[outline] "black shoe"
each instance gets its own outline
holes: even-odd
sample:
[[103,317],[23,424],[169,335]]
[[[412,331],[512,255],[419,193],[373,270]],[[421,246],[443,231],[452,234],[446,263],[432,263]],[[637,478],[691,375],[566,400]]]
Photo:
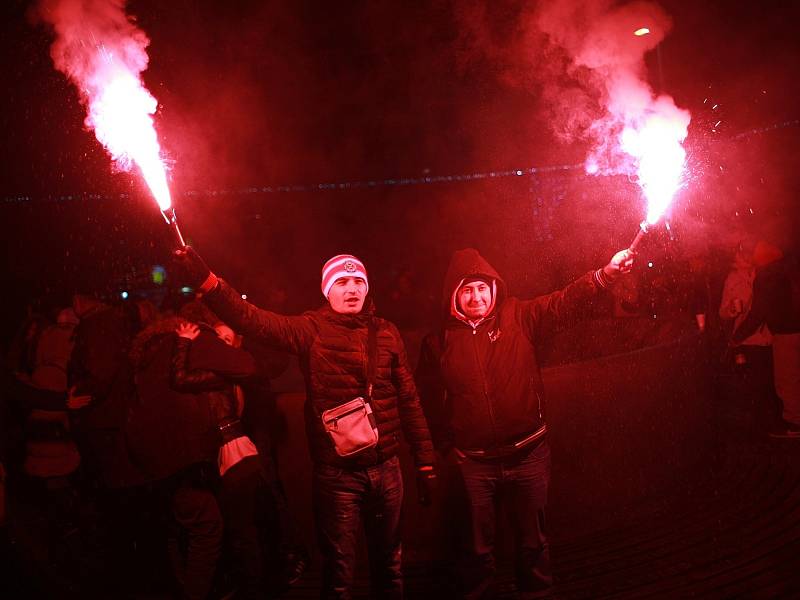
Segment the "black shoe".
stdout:
[[768,436],[773,438],[790,439],[800,439],[800,424],[797,424],[785,421],[781,421],[777,426],[773,428],[768,432]]
[[308,554],[305,550],[299,549],[299,550],[288,552],[284,558],[284,575],[286,588],[295,584],[301,579],[307,568],[310,561]]

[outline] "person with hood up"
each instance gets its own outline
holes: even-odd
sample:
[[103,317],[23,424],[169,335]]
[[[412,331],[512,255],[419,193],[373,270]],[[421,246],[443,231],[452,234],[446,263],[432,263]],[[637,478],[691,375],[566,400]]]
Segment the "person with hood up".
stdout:
[[[364,264],[354,256],[345,254],[332,257],[322,268],[321,291],[328,302],[321,308],[296,316],[285,316],[253,306],[224,281],[216,277],[191,247],[176,253],[176,267],[222,320],[244,335],[253,337],[272,347],[298,355],[306,386],[305,424],[313,465],[312,481],[313,505],[318,539],[323,559],[322,598],[350,598],[354,574],[359,524],[363,522],[367,539],[372,593],[377,599],[402,598],[403,590],[399,528],[403,486],[398,455],[401,428],[410,446],[416,466],[420,502],[427,503],[433,478],[434,453],[428,428],[419,400],[401,336],[393,324],[376,316]],[[361,444],[351,446],[345,431],[358,431]]]
[[418,387],[437,450],[456,462],[465,494],[468,524],[465,554],[461,559],[463,594],[465,598],[479,598],[488,591],[495,568],[493,553],[497,499],[501,494],[509,501],[517,548],[517,579],[522,596],[548,592],[552,584],[548,545],[544,527],[544,512],[550,476],[550,451],[546,439],[544,392],[537,356],[538,345],[548,333],[589,313],[594,299],[622,273],[630,271],[634,257],[630,250],[619,251],[604,268],[588,273],[561,290],[526,301],[507,296],[505,283],[495,269],[473,248],[455,251],[445,277],[443,299],[446,316],[442,329],[425,337],[416,374]]

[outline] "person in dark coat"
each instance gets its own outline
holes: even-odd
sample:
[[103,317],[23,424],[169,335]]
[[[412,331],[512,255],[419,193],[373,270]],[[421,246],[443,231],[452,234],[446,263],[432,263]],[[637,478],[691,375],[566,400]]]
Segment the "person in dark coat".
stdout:
[[267,591],[264,572],[265,553],[260,536],[262,517],[261,507],[266,496],[267,479],[259,459],[256,446],[243,430],[240,418],[244,397],[238,384],[258,378],[253,357],[242,349],[233,347],[233,332],[226,328],[230,333],[228,340],[216,333],[225,326],[220,324],[214,328],[186,323],[176,330],[179,339],[172,358],[171,386],[179,391],[203,393],[215,408],[222,442],[217,458],[220,480],[217,498],[224,520],[226,537],[233,551],[241,585],[237,597],[252,599],[265,597]]
[[541,340],[556,328],[588,314],[597,295],[621,273],[630,270],[633,256],[628,250],[618,253],[605,268],[588,273],[559,291],[527,301],[508,296],[503,278],[476,250],[470,248],[454,252],[444,282],[443,301],[446,317],[442,329],[425,337],[416,374],[417,382],[438,451],[457,462],[467,501],[468,539],[462,579],[465,598],[480,598],[489,587],[495,567],[493,554],[496,503],[502,491],[509,501],[517,545],[517,575],[520,591],[530,593],[546,591],[552,584],[548,545],[544,529],[544,512],[550,476],[550,451],[546,439],[544,391],[536,353]]
[[775,388],[777,400],[768,435],[775,438],[800,439],[800,305],[800,269],[794,256],[784,256],[782,249],[773,244],[760,239],[754,250],[753,261],[757,268],[753,289],[752,308],[732,336],[732,343],[741,343],[759,329],[762,325],[766,325],[772,335],[772,352]]
[[[422,490],[432,479],[434,458],[432,445],[400,334],[393,324],[376,316],[363,263],[352,255],[337,255],[323,266],[321,289],[328,303],[321,308],[298,316],[284,316],[252,306],[224,281],[217,278],[191,248],[177,254],[178,264],[212,310],[234,329],[280,349],[298,355],[306,384],[305,422],[313,466],[312,488],[317,531],[323,562],[323,598],[350,598],[353,581],[359,522],[363,522],[367,537],[373,595],[380,598],[402,598],[401,549],[399,530],[403,485],[398,456],[401,429],[409,442]],[[359,398],[367,399],[378,434],[377,443],[349,456],[342,456],[323,424],[322,414]],[[371,361],[375,373],[372,381],[368,382]]]
[[148,301],[137,300],[114,305],[107,305],[95,302],[86,314],[81,315],[81,321],[75,331],[75,345],[70,359],[68,371],[70,385],[93,399],[90,405],[77,412],[74,421],[83,463],[89,477],[97,481],[106,489],[121,490],[143,484],[147,479],[130,461],[123,431],[129,408],[135,394],[133,370],[128,357],[135,335],[156,319],[158,310]]
[[259,372],[266,376],[242,385],[244,393],[244,407],[242,415],[242,422],[246,432],[258,449],[258,455],[267,479],[266,513],[268,518],[265,527],[270,544],[269,572],[267,576],[272,588],[279,591],[287,589],[299,581],[310,563],[310,556],[283,482],[279,466],[281,462],[286,463],[286,459],[279,461],[278,447],[286,443],[288,423],[286,413],[278,407],[277,396],[273,391],[270,380],[279,376],[288,367],[289,355],[283,352],[279,352],[251,339],[237,337],[241,347],[256,359]]
[[131,461],[124,433],[127,416],[136,395],[133,370],[128,356],[134,336],[159,316],[156,307],[147,300],[130,300],[109,305],[86,296],[75,296],[72,301],[81,320],[75,331],[75,342],[68,368],[70,386],[93,398],[89,404],[72,412],[72,422],[81,458],[83,490],[96,508],[96,551],[103,561],[103,578],[112,584],[122,581],[130,573],[130,566],[152,556],[158,542],[156,534],[159,530],[154,502],[159,499],[148,484],[148,479]]
[[[186,321],[179,318],[165,318],[151,325],[137,335],[131,348],[131,359],[135,374],[136,392],[135,402],[131,407],[125,430],[127,443],[133,462],[148,479],[155,482],[169,505],[173,520],[168,541],[173,570],[183,598],[200,600],[209,597],[222,545],[223,521],[213,490],[217,477],[217,452],[222,442],[216,411],[203,394],[176,391],[171,385],[171,365],[177,342],[176,329]],[[180,539],[186,539],[185,552],[181,551]]]

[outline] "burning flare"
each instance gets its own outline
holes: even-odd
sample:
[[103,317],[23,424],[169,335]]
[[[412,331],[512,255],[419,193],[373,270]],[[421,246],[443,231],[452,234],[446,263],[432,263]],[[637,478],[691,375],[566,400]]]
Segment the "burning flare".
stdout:
[[[665,212],[682,182],[686,156],[682,144],[686,137],[690,120],[689,112],[676,106],[674,100],[666,94],[657,95],[646,81],[647,70],[644,57],[647,52],[656,50],[671,28],[672,20],[659,5],[651,2],[618,3],[613,0],[543,0],[539,5],[537,24],[552,43],[562,48],[570,59],[567,75],[584,87],[586,102],[575,102],[572,92],[551,96],[566,99],[558,108],[566,125],[555,130],[569,133],[577,129],[572,123],[581,124],[591,119],[591,124],[580,133],[592,143],[585,169],[591,174],[613,175],[622,174],[637,179],[647,203],[647,215],[642,227],[655,223]],[[598,109],[589,113],[581,106],[591,106]]]
[[168,210],[171,206],[170,192],[167,183],[166,172],[160,156],[160,148],[151,116],[157,108],[157,101],[144,87],[138,78],[122,69],[112,75],[96,97],[90,99],[86,124],[93,129],[98,140],[105,146],[118,166],[123,170],[130,170],[132,161],[138,166],[146,182],[162,211]]
[[74,83],[87,110],[85,124],[110,153],[118,169],[129,172],[134,163],[140,170],[168,223],[174,220],[166,174],[152,117],[157,108],[157,101],[144,86],[141,76],[148,63],[146,48],[150,41],[125,12],[125,0],[41,0],[37,14],[54,29],[55,39],[50,52],[56,67]]
[[623,151],[635,158],[637,179],[647,201],[647,215],[645,220],[649,224],[654,224],[661,218],[681,184],[684,171],[686,154],[682,144],[686,137],[689,118],[688,113],[675,108],[673,103],[671,113],[663,111],[647,113],[641,122],[624,128],[620,138],[620,145]]

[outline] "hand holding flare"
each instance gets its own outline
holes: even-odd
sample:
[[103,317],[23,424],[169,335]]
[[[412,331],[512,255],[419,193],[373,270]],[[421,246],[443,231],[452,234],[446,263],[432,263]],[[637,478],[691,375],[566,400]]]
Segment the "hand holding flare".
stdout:
[[177,222],[177,220],[174,208],[170,206],[168,209],[162,209],[162,214],[170,227],[176,246],[175,250],[181,250],[187,247]]
[[620,275],[629,273],[632,269],[635,257],[635,250],[628,248],[617,252],[603,269],[604,275],[609,279],[613,281]]

